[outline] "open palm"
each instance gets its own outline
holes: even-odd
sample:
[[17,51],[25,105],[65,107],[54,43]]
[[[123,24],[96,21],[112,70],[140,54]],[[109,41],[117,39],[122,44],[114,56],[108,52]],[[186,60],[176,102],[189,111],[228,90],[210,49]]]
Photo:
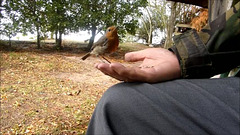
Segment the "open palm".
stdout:
[[147,49],[135,52],[127,53],[125,56],[125,61],[132,62],[142,61],[141,65],[140,66],[130,67],[126,67],[123,65],[119,63],[113,63],[109,64],[105,63],[99,63],[94,66],[105,74],[122,81],[129,82],[145,82],[152,83],[164,81],[173,79],[181,77],[180,76],[180,68],[178,60],[176,56],[170,51],[166,49],[160,48],[150,48],[148,49]]

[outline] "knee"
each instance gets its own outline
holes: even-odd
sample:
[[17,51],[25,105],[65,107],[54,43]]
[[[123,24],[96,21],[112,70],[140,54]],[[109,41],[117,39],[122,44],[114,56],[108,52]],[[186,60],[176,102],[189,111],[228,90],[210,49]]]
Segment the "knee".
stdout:
[[125,90],[129,88],[128,87],[127,84],[123,83],[118,83],[120,84],[117,84],[113,86],[108,89],[107,90],[103,95],[101,99],[102,99],[106,102],[110,102],[111,103],[116,102],[120,102],[125,99],[123,98],[125,97],[127,97],[125,96],[130,94],[129,92],[131,91],[127,91]]
[[118,84],[113,86],[108,89],[103,95],[101,99],[98,104],[98,106],[101,106],[101,108],[104,108],[108,110],[117,109],[122,109],[126,107],[128,105],[127,102],[129,102],[130,98],[130,94],[131,96],[133,91],[130,90],[128,84],[124,83],[120,83]]

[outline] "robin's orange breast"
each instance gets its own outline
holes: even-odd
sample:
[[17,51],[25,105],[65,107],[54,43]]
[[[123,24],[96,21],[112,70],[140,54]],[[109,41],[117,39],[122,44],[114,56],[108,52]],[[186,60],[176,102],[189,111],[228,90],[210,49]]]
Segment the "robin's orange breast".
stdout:
[[116,51],[119,45],[119,42],[118,37],[116,37],[114,38],[109,40],[108,42],[108,46],[107,51],[108,53],[112,53]]

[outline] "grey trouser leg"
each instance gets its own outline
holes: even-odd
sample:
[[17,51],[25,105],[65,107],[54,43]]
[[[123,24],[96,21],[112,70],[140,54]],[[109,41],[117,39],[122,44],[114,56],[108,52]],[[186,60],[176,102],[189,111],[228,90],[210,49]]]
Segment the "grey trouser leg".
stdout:
[[160,83],[155,84],[141,83],[121,83],[111,87],[105,93],[99,102],[94,112],[87,131],[87,134],[102,135],[114,134],[115,135],[119,134],[126,135],[148,135],[152,134],[161,135],[205,135],[209,134],[216,135],[239,135],[240,118],[239,117],[239,101],[240,79],[236,77],[235,78],[215,79],[182,79]]

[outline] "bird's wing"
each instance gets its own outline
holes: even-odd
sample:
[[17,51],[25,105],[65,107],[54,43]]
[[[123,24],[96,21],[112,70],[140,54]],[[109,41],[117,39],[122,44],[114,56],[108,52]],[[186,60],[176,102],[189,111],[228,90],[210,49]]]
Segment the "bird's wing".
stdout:
[[107,36],[102,36],[98,41],[94,43],[91,49],[91,50],[97,46],[103,46],[107,45],[108,41],[109,40],[105,37]]

